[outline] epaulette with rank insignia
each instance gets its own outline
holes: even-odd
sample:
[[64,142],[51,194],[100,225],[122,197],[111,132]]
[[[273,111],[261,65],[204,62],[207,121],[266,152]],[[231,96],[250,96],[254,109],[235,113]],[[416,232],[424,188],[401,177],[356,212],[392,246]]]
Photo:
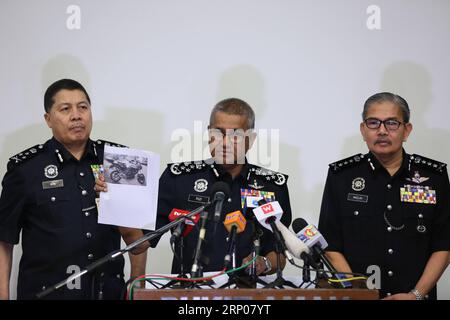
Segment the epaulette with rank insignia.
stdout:
[[174,175],[188,174],[198,172],[205,170],[208,165],[203,161],[193,161],[189,162],[183,162],[167,164],[171,173]]
[[127,146],[113,142],[108,141],[99,139],[94,142],[97,146],[101,146],[108,145],[113,147],[117,147],[128,148]]
[[287,183],[288,175],[277,172],[264,168],[255,165],[251,165],[251,167],[249,170],[251,174],[260,178],[267,182],[271,182],[281,186]]
[[414,163],[416,165],[424,167],[435,170],[435,171],[440,173],[444,173],[447,165],[444,163],[424,157],[420,155],[414,154],[413,153],[410,157],[410,163]]
[[9,158],[9,161],[7,165],[8,170],[10,170],[29,160],[33,158],[38,154],[44,149],[44,145],[42,144],[38,144],[19,153]]
[[352,167],[357,164],[361,163],[365,156],[363,156],[365,155],[360,153],[352,156],[333,163],[329,164],[330,169],[334,172],[337,172],[343,169],[347,168]]

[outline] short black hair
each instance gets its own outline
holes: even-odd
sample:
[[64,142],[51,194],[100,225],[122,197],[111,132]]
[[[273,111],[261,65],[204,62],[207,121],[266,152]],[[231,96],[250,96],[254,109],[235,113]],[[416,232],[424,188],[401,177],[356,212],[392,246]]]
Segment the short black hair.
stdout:
[[366,119],[367,113],[370,106],[374,103],[379,103],[387,101],[391,102],[399,106],[402,112],[404,123],[408,123],[410,119],[410,109],[408,104],[406,100],[400,96],[396,94],[389,92],[380,92],[382,93],[377,93],[368,98],[365,102],[362,114],[363,121]]
[[54,103],[54,98],[57,93],[61,90],[78,90],[83,91],[90,105],[90,98],[87,92],[83,86],[78,82],[74,80],[70,79],[60,79],[49,86],[46,91],[44,97],[44,108],[46,113],[48,113],[52,107]]
[[221,101],[216,104],[211,113],[210,118],[210,125],[214,124],[215,116],[216,112],[223,112],[227,114],[234,115],[245,116],[247,119],[247,123],[248,129],[254,129],[255,125],[255,114],[253,110],[248,103],[243,100],[236,98],[229,98]]

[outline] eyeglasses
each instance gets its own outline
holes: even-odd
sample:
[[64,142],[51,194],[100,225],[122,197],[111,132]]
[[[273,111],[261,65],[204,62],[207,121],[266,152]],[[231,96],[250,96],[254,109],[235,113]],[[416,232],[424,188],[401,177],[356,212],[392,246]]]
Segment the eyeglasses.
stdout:
[[246,133],[244,129],[230,129],[214,128],[210,128],[209,131],[210,136],[215,138],[219,138],[220,139],[226,137],[231,140],[235,142],[241,142],[245,138],[248,133]]
[[390,119],[382,120],[375,118],[368,118],[364,120],[365,125],[370,129],[379,129],[382,123],[386,129],[386,130],[390,131],[394,131],[398,129],[402,123],[402,122],[399,121],[394,119]]

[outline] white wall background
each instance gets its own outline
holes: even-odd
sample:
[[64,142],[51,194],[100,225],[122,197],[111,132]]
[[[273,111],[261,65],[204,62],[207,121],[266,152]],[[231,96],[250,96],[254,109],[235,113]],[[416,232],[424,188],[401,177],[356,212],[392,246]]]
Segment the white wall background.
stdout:
[[[95,121],[92,136],[158,152],[162,157],[161,171],[170,158],[172,132],[179,128],[193,129],[195,120],[207,121],[211,107],[220,99],[233,96],[245,99],[255,108],[258,128],[280,129],[280,171],[288,174],[293,214],[316,224],[328,163],[365,150],[358,128],[363,101],[373,93],[388,89],[404,96],[411,106],[414,131],[405,147],[409,153],[420,153],[450,164],[449,140],[450,44],[450,2],[446,0],[370,0],[315,1],[289,0],[182,0],[121,1],[115,0],[41,0],[37,1],[1,0],[0,5],[0,170],[3,176],[9,156],[51,137],[43,118],[43,93],[49,84],[62,77],[76,78],[84,84],[91,96]],[[164,240],[158,248],[149,252],[148,272],[168,272],[171,261],[171,250]],[[366,23],[369,16],[366,11],[369,5],[377,5],[381,11],[381,30],[368,30]],[[81,29],[71,30],[65,25],[71,15],[65,11],[71,4],[81,8]],[[440,282],[439,297],[450,299],[450,274],[448,270]],[[20,249],[17,245],[14,258],[13,287],[16,280]],[[287,267],[287,274],[297,274],[296,270]]]

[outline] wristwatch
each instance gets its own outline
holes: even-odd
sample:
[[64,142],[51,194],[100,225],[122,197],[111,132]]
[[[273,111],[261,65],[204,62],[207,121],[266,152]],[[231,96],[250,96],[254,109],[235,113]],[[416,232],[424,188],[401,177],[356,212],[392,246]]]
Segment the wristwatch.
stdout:
[[266,274],[272,270],[272,265],[270,261],[270,260],[263,256],[262,258],[265,264],[266,268],[263,273]]
[[424,300],[424,296],[416,289],[414,289],[409,292],[415,295],[416,300]]

